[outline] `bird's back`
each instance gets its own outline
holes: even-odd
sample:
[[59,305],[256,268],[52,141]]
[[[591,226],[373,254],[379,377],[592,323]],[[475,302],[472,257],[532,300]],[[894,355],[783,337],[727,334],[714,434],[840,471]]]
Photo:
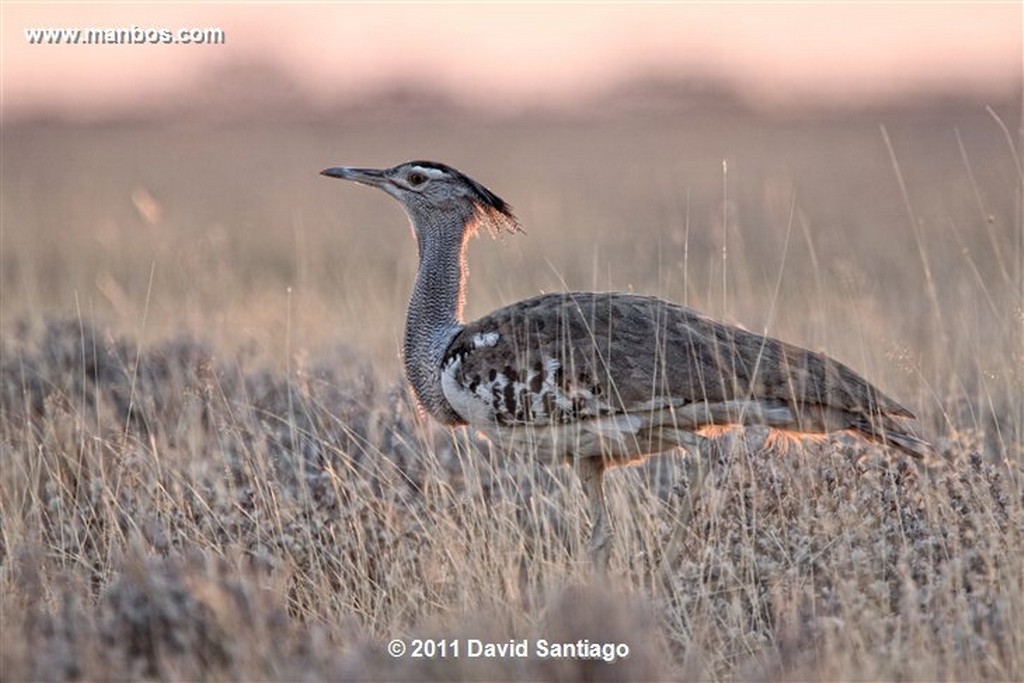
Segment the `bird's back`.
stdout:
[[816,433],[852,429],[875,441],[887,442],[916,455],[924,455],[930,447],[915,436],[907,423],[914,415],[843,364],[816,352],[714,321],[688,308],[655,298],[623,293],[551,293],[519,302],[468,324],[449,345],[442,364],[442,382],[445,395],[454,410],[468,423],[478,426],[555,425],[575,424],[669,411],[682,417],[686,429],[728,424],[763,424],[794,431]]

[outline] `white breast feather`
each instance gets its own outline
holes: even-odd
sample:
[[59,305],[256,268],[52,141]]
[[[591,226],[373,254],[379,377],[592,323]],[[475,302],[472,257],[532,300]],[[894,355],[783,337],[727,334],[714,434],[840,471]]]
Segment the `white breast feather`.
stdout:
[[441,378],[442,392],[454,411],[469,424],[487,424],[494,421],[494,414],[490,399],[483,394],[484,382],[478,389],[478,393],[471,392],[468,388],[461,385],[456,378],[463,361],[460,357],[455,357],[442,369]]
[[488,332],[476,334],[472,340],[475,349],[494,347],[497,343],[500,337],[499,333],[492,331]]

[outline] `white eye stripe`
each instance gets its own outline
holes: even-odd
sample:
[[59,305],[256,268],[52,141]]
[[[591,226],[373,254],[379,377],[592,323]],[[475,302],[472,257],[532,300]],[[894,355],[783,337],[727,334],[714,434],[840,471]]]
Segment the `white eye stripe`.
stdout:
[[444,177],[447,174],[442,170],[434,168],[419,166],[414,166],[410,169],[410,173],[417,173],[428,179],[436,179]]

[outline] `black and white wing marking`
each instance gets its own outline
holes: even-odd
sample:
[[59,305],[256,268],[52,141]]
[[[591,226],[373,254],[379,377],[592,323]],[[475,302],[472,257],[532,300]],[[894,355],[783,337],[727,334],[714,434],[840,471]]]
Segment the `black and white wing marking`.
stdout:
[[785,429],[818,433],[851,428],[874,440],[889,440],[902,447],[900,436],[913,447],[913,437],[901,420],[914,416],[846,366],[823,355],[712,320],[682,306],[651,297],[617,293],[570,293],[545,295],[513,304],[467,325],[450,344],[442,362],[442,389],[450,405],[467,423],[475,426],[552,425],[623,414],[637,416],[663,410],[680,411],[694,428],[711,424],[767,424]]

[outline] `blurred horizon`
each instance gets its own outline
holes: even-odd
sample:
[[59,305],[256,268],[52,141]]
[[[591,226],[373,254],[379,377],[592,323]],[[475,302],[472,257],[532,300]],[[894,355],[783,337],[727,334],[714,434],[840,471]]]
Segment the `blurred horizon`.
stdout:
[[[578,112],[599,115],[633,108],[648,111],[745,109],[788,113],[926,104],[973,103],[1020,107],[1022,79],[1022,7],[1016,3],[974,4],[802,5],[797,4],[573,5],[302,5],[286,8],[264,5],[2,4],[2,109],[4,120],[114,121],[176,117],[225,119],[324,118],[338,112],[464,111],[496,115]],[[96,45],[30,44],[26,32],[33,28],[220,28],[226,41],[219,45]]]

